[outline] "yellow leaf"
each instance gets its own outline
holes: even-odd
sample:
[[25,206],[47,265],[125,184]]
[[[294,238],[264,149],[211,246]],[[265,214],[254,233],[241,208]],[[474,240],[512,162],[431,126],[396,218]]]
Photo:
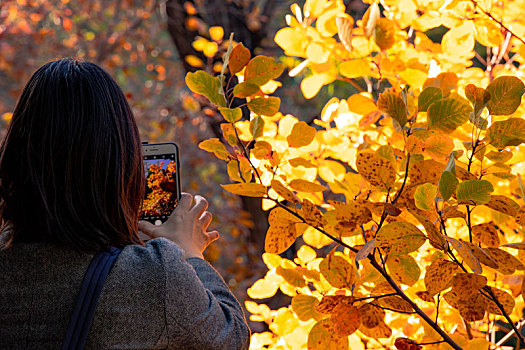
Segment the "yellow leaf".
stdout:
[[312,142],[315,137],[316,133],[316,129],[310,126],[306,122],[301,121],[293,125],[291,133],[287,137],[287,141],[289,146],[295,148],[303,147],[308,145]]
[[[262,299],[272,297],[276,292],[279,287],[280,281],[282,281],[282,278],[274,275],[275,276],[273,279],[267,275],[266,277],[255,282],[252,287],[248,288],[247,293],[251,298],[256,299]],[[279,277],[276,280],[275,277]]]
[[503,42],[504,38],[501,32],[499,25],[490,19],[485,19],[479,18],[474,21],[475,31],[475,39],[482,45],[489,47],[498,47]]
[[221,159],[226,160],[230,159],[230,154],[226,149],[224,145],[218,138],[213,138],[200,142],[198,147],[209,152],[213,152],[217,157]]
[[[510,315],[514,311],[515,302],[514,297],[507,292],[497,288],[493,287],[487,287],[491,289],[495,297],[503,307],[506,313]],[[486,311],[489,313],[500,315],[504,314],[494,301],[483,295],[482,301],[483,299],[483,305]]]
[[434,210],[435,198],[437,194],[437,186],[429,183],[425,183],[427,184],[419,185],[416,189],[414,195],[415,203],[416,207],[425,211]]
[[347,303],[340,303],[333,309],[331,319],[334,325],[335,331],[340,335],[347,336],[353,334],[359,327],[361,323],[361,315],[359,309],[356,307]]
[[344,258],[340,256],[331,254],[321,262],[319,266],[320,271],[323,276],[331,285],[337,288],[348,288],[350,289],[355,280],[355,268]]
[[345,12],[338,9],[334,9],[325,12],[317,19],[316,23],[316,27],[320,34],[326,37],[330,37],[337,33],[336,17],[340,14]]
[[375,24],[374,31],[374,40],[379,47],[382,51],[387,50],[395,44],[395,30],[394,23],[390,19],[386,18],[378,18]]
[[327,189],[325,186],[305,180],[301,179],[293,179],[289,184],[290,187],[295,190],[301,192],[313,193],[316,192],[321,192]]
[[362,94],[355,94],[350,96],[347,100],[348,107],[351,112],[364,116],[365,116],[374,111],[379,110],[373,100],[366,96]]
[[434,158],[443,158],[448,157],[454,148],[454,142],[450,137],[442,135],[435,135],[425,139],[423,147],[425,152],[429,155]]
[[348,336],[343,336],[336,332],[333,324],[330,319],[323,319],[314,325],[310,332],[308,336],[308,350],[347,350],[349,347],[348,340]]
[[313,204],[309,199],[303,199],[302,213],[304,218],[307,224],[316,227],[323,227],[326,222],[322,214],[315,204]]
[[224,34],[224,30],[222,27],[218,26],[213,26],[209,28],[210,38],[215,41],[221,41],[223,38]]
[[287,188],[278,180],[273,180],[271,181],[271,185],[272,189],[276,191],[278,195],[291,202],[292,203],[299,203],[299,201],[297,197]]
[[427,291],[432,295],[434,295],[450,287],[452,279],[459,268],[459,266],[453,262],[440,258],[433,262],[427,267],[424,280]]
[[276,34],[274,40],[284,51],[287,56],[306,57],[306,47],[310,41],[308,37],[302,27],[294,28],[287,27],[279,30]]
[[292,298],[291,306],[294,312],[301,321],[307,321],[312,319],[318,320],[322,318],[322,314],[317,312],[314,307],[318,302],[317,298],[307,295],[299,294]]
[[185,57],[185,61],[190,65],[196,67],[200,67],[198,68],[204,67],[204,62],[199,58],[193,55],[188,55],[186,56]]
[[333,242],[332,240],[314,228],[310,227],[305,230],[302,237],[305,242],[305,243],[317,249],[324,247]]
[[238,183],[236,184],[221,185],[224,189],[232,193],[239,195],[251,197],[262,197],[266,196],[266,188],[264,185],[257,183]]
[[231,74],[235,74],[241,71],[248,63],[251,57],[250,51],[241,43],[238,43],[233,49],[230,55],[228,63],[229,68]]
[[426,240],[425,235],[414,225],[407,222],[395,221],[381,227],[375,237],[375,241],[376,247],[380,248],[386,252],[393,255],[400,254],[406,254],[417,250]]
[[370,63],[368,59],[354,59],[342,62],[339,67],[340,73],[343,76],[349,78],[355,78],[367,76],[370,76],[371,72]]
[[330,160],[321,160],[319,163],[318,170],[319,176],[324,180],[329,183],[336,181],[342,181],[346,173],[346,168],[340,163],[336,161]]
[[461,26],[451,28],[443,37],[441,44],[445,54],[453,57],[469,55],[474,48],[474,26],[472,21],[465,21]]
[[520,270],[524,270],[525,266],[515,257],[511,254],[503,250],[496,248],[487,247],[483,249],[489,254],[496,262],[498,266],[497,270],[503,274],[508,275],[513,274],[516,269]]
[[388,188],[394,184],[396,177],[396,173],[392,163],[377,155],[371,152],[362,152],[357,155],[356,164],[357,169],[360,175],[371,184],[375,186],[387,187]]
[[329,58],[331,53],[322,43],[318,42],[312,42],[307,46],[306,55],[309,60],[315,63],[322,63],[326,62],[328,58]]
[[306,99],[310,99],[314,97],[319,91],[323,86],[331,83],[336,79],[332,74],[328,73],[321,73],[319,74],[314,74],[305,78],[301,82],[300,87],[303,94]]
[[485,223],[477,225],[472,226],[472,234],[476,241],[483,243],[485,246],[497,248],[500,244],[500,238],[499,240],[498,230],[495,226],[494,222],[488,222],[490,223]]
[[270,212],[269,219],[270,226],[267,232],[265,240],[265,252],[271,253],[280,254],[290,247],[295,241],[297,234],[296,224],[301,221],[283,208],[277,207]]
[[352,50],[351,40],[352,38],[352,32],[354,21],[352,17],[347,15],[348,16],[338,16],[336,19],[336,23],[338,36],[341,42],[350,53]]

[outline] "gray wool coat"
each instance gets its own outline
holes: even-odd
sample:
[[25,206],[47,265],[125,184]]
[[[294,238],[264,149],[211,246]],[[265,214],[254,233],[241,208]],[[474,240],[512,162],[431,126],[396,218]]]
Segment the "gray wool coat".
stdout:
[[[250,332],[241,307],[223,280],[210,264],[199,258],[183,259],[183,251],[175,244],[165,239],[155,239],[148,242],[146,246],[126,246],[114,264],[104,286],[87,340],[85,349],[248,349]],[[72,250],[43,243],[18,243],[0,251],[0,349],[60,349],[83,277],[93,255],[79,253]]]

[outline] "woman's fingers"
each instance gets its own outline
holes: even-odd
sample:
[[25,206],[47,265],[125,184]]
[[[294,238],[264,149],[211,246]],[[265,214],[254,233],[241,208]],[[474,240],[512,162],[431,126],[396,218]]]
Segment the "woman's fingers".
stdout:
[[179,211],[186,212],[190,210],[193,201],[193,197],[191,194],[183,192],[179,201],[172,214]]
[[139,230],[148,236],[152,238],[157,238],[156,231],[156,226],[153,224],[149,222],[145,221],[139,221],[138,226]]
[[210,232],[205,232],[205,233],[207,237],[209,242],[208,245],[219,238],[219,232],[215,230]]
[[206,211],[200,216],[199,220],[203,230],[204,232],[208,228],[212,221],[213,216],[212,215],[210,212]]
[[195,218],[200,218],[201,216],[207,208],[208,204],[207,200],[203,197],[199,195],[196,195],[194,199],[195,201],[195,205],[190,209],[190,213],[194,215]]

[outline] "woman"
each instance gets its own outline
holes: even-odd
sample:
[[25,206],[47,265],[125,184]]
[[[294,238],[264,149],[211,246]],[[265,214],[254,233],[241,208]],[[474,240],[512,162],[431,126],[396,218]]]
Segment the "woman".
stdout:
[[[95,64],[71,59],[60,59],[46,64],[35,72],[27,84],[16,106],[8,132],[0,150],[0,217],[2,222],[0,260],[0,349],[56,349],[61,347],[84,274],[94,254],[105,247],[112,246],[123,248],[105,282],[88,335],[85,347],[91,349],[247,349],[249,341],[249,331],[241,307],[217,272],[203,258],[202,251],[219,236],[217,231],[207,232],[212,216],[206,211],[207,203],[203,197],[184,194],[170,218],[163,225],[155,226],[138,220],[145,184],[141,153],[141,144],[133,115],[121,89],[107,73]],[[139,229],[154,239],[144,245],[137,234]]]

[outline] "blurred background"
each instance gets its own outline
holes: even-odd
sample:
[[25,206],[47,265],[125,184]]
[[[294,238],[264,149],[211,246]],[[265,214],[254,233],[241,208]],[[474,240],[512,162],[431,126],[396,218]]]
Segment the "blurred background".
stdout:
[[[184,79],[187,72],[202,69],[212,72],[221,72],[222,55],[226,50],[230,33],[234,33],[234,41],[243,43],[254,55],[262,54],[280,58],[287,67],[294,67],[294,58],[284,58],[282,51],[274,42],[273,38],[278,29],[286,25],[285,18],[293,1],[284,0],[0,0],[0,138],[4,135],[18,97],[31,74],[45,62],[68,56],[89,60],[105,68],[121,86],[133,109],[140,129],[142,139],[151,142],[175,141],[181,148],[181,179],[183,191],[206,196],[210,202],[210,210],[214,215],[213,227],[221,232],[222,238],[208,249],[207,255],[241,301],[247,300],[246,289],[267,271],[261,258],[264,248],[264,236],[267,226],[267,214],[261,210],[260,198],[240,198],[222,190],[218,185],[229,181],[224,162],[197,147],[199,142],[210,137],[221,137],[221,117],[207,105],[207,100],[192,94],[185,86]],[[282,99],[281,112],[292,114],[302,120],[310,121],[317,115],[332,92],[326,88],[307,104],[299,89],[300,77],[295,81],[284,73],[280,80],[284,85],[277,93]],[[348,13],[361,16],[367,6],[360,1],[345,1]],[[276,298],[268,303],[271,308],[290,302]],[[342,89],[353,89],[350,85]],[[262,327],[260,323],[252,327]]]

